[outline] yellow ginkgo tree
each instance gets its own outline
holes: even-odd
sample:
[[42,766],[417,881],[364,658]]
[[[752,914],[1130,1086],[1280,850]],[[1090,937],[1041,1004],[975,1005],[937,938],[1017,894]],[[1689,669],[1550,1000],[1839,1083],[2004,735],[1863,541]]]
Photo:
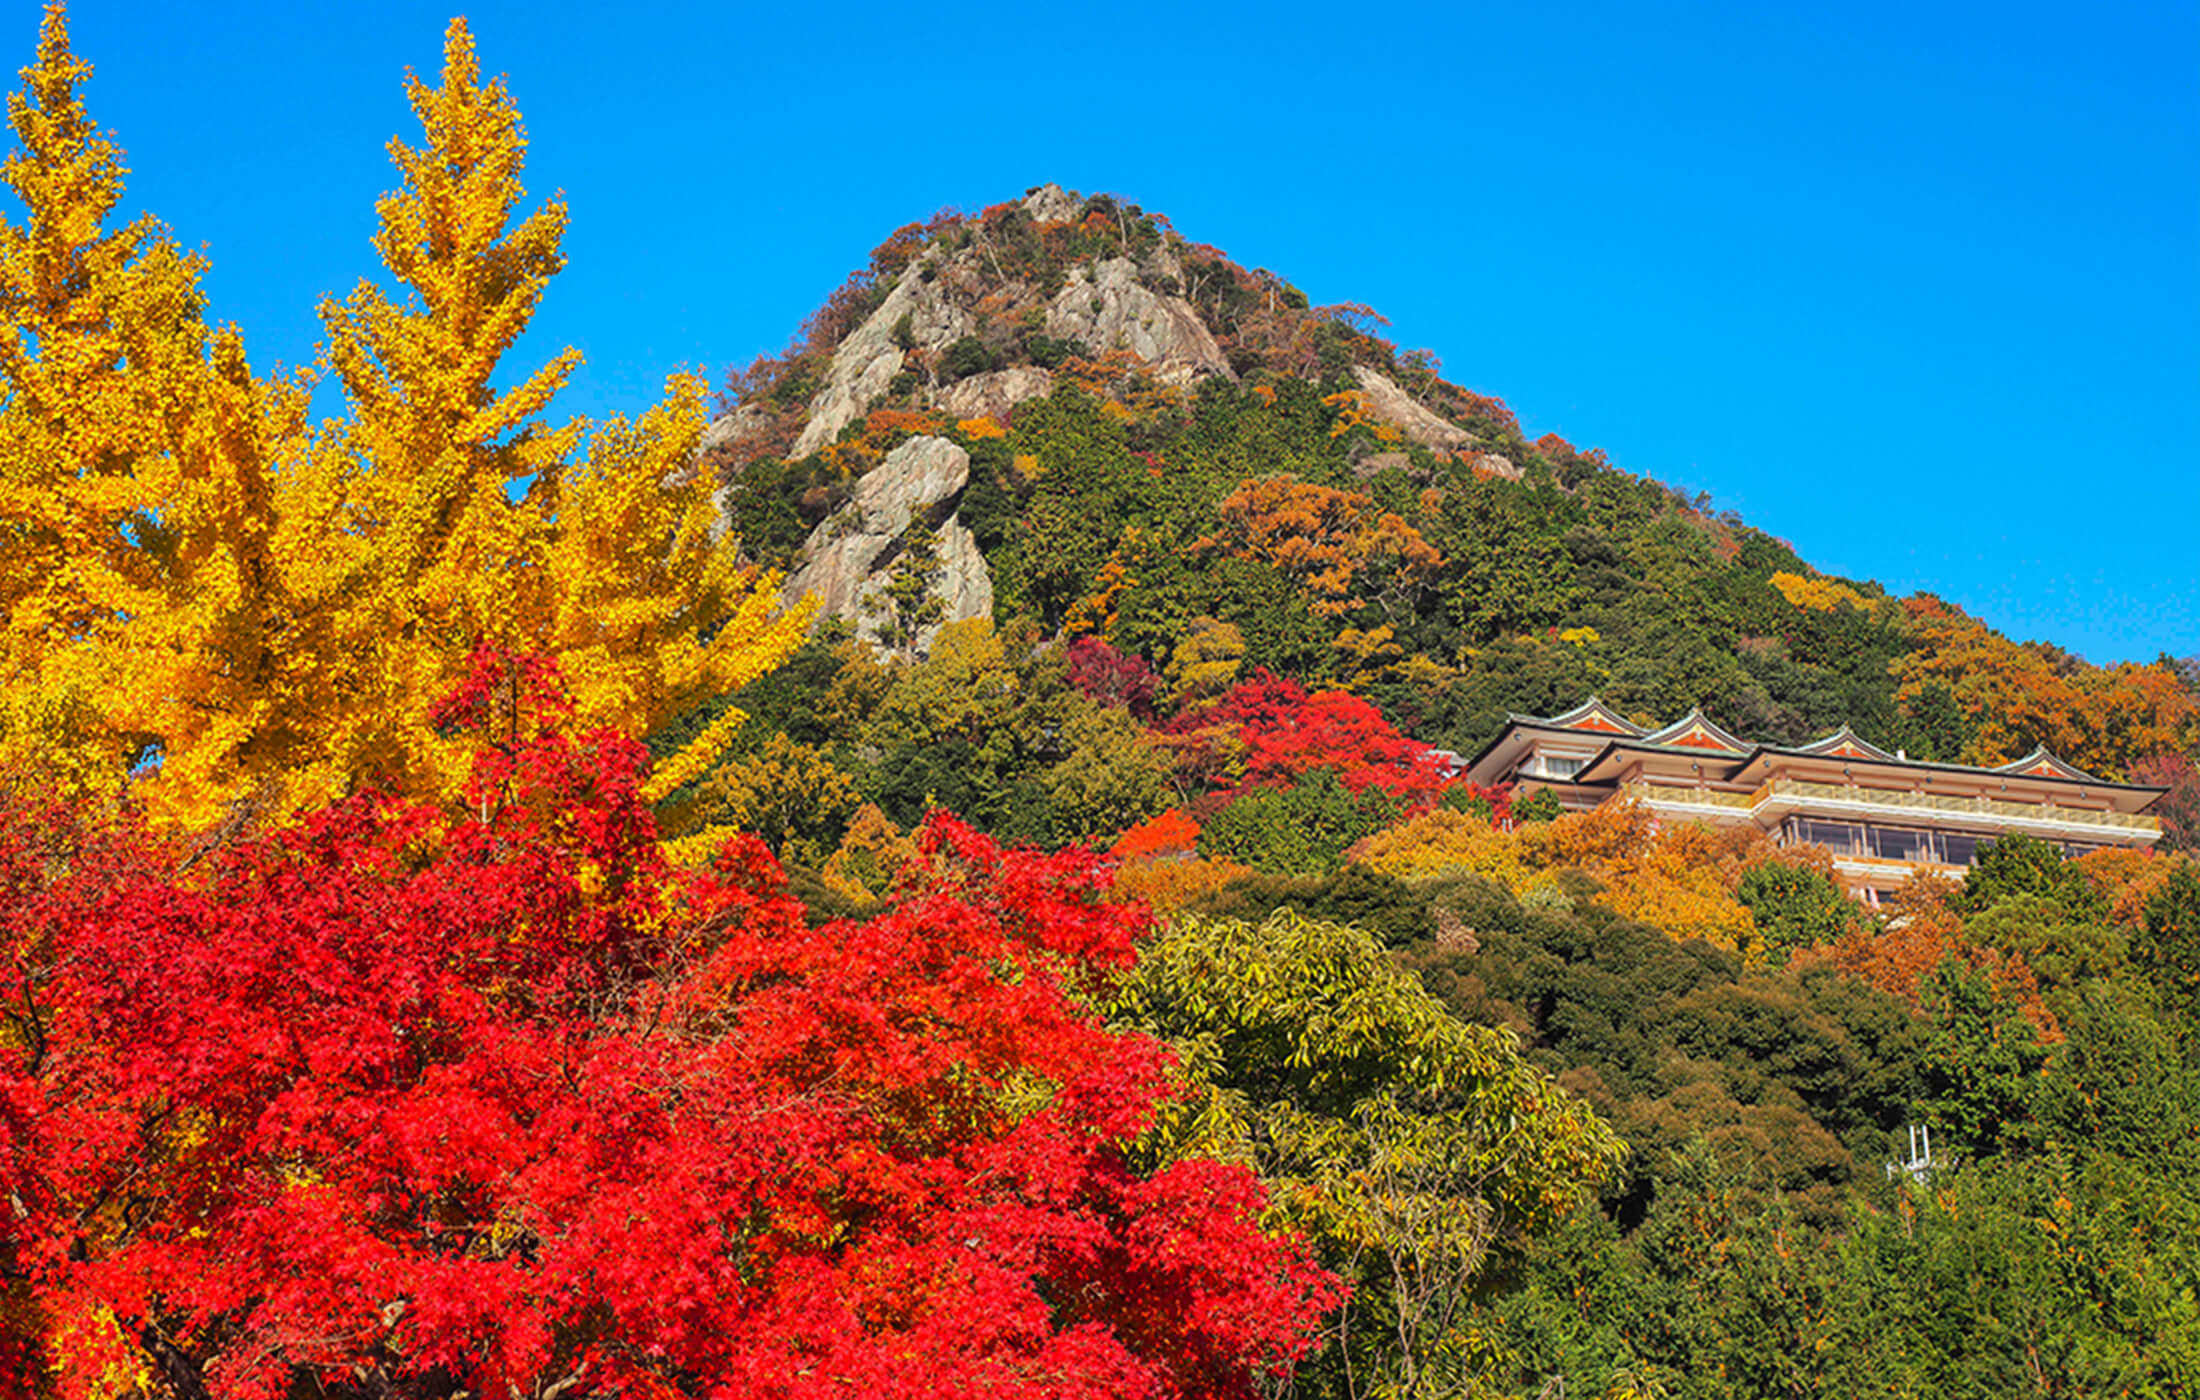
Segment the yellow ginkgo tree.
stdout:
[[[580,360],[568,349],[509,389],[494,382],[559,268],[566,210],[556,199],[519,218],[525,133],[503,82],[483,81],[467,26],[449,26],[440,84],[406,83],[425,139],[391,144],[402,187],[380,201],[376,243],[395,293],[370,280],[320,308],[347,413],[315,425],[305,377],[255,378],[234,329],[207,332],[196,282],[202,269],[152,224],[101,233],[120,191],[119,152],[85,120],[75,89],[88,70],[70,53],[60,7],[49,9],[38,60],[10,111],[23,149],[2,172],[31,213],[25,229],[0,224],[0,294],[51,320],[1,348],[0,601],[8,605],[0,769],[35,767],[87,792],[120,787],[133,760],[146,801],[168,820],[195,827],[322,802],[367,784],[434,800],[457,790],[469,755],[430,726],[429,714],[481,644],[555,657],[573,692],[577,723],[643,734],[700,699],[735,688],[774,666],[800,642],[804,618],[777,608],[778,580],[743,566],[692,463],[704,417],[700,382],[676,375],[663,402],[634,419],[548,421],[552,401]],[[659,770],[665,788],[701,770],[741,719],[733,710]]]
[[21,224],[0,218],[0,511],[0,765],[32,770],[77,790],[120,785],[130,741],[110,731],[111,699],[133,680],[120,639],[131,623],[163,607],[161,537],[152,508],[176,494],[191,410],[206,377],[208,344],[199,282],[204,269],[150,216],[109,228],[122,188],[121,152],[91,123],[75,90],[89,70],[70,53],[64,16],[50,9],[23,91],[8,98],[8,117],[19,146],[0,163],[0,178],[24,207]]

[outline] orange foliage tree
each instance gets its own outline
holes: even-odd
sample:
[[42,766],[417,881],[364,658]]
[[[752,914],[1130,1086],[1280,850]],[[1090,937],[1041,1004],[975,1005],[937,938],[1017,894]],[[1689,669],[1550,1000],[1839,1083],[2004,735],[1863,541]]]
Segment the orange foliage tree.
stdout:
[[2121,779],[2140,763],[2165,752],[2200,753],[2200,699],[2169,662],[2096,667],[2046,644],[2012,642],[1933,597],[1906,599],[1917,641],[1914,650],[1895,664],[1899,700],[1912,701],[1933,681],[1947,685],[1978,730],[1964,761],[1991,765],[2010,761],[2041,745],[2076,765],[2105,778]]
[[2021,957],[1964,939],[1963,921],[1953,902],[1962,887],[1945,875],[1919,871],[1888,899],[1876,924],[1854,924],[1833,944],[1797,954],[1798,965],[1821,960],[1917,1007],[1921,1006],[1921,993],[1934,969],[1953,957],[1984,973],[2000,995],[2008,997],[2048,1041],[2061,1039],[2060,1025],[2041,997],[2037,977]]
[[1218,506],[1222,527],[1196,546],[1268,563],[1298,582],[1312,598],[1315,611],[1330,618],[1340,616],[1359,604],[1373,602],[1389,610],[1409,602],[1442,564],[1442,557],[1414,528],[1394,513],[1378,511],[1370,495],[1297,481],[1288,475],[1244,482]]

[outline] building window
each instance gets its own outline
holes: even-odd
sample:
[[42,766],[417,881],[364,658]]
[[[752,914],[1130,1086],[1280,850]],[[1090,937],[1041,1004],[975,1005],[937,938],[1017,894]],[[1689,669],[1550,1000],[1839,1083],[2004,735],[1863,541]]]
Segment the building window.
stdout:
[[1585,758],[1538,754],[1531,759],[1527,771],[1532,776],[1562,781],[1572,779],[1589,761]]
[[1931,833],[1923,830],[1897,827],[1874,826],[1869,828],[1871,854],[1880,858],[1907,861],[1926,861],[1932,859],[1930,837]]
[[1974,834],[1949,832],[1940,834],[1939,839],[1944,863],[1960,866],[1976,865],[1978,848],[1983,838]]
[[1856,854],[1858,850],[1857,828],[1849,823],[1834,822],[1798,816],[1789,821],[1789,844],[1821,845],[1836,854]]

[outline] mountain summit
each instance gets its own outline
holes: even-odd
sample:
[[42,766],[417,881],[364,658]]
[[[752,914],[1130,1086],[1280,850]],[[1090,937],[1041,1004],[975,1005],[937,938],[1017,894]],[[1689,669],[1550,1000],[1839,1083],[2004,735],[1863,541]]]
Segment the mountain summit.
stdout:
[[2103,776],[2124,777],[2200,750],[2200,699],[2178,663],[2096,669],[2048,644],[2014,644],[1940,600],[1819,573],[1780,540],[1551,434],[1530,442],[1504,403],[1448,383],[1427,351],[1400,352],[1365,305],[1318,305],[1274,272],[1246,268],[1132,203],[1045,186],[976,214],[946,213],[897,229],[806,323],[787,349],[732,375],[704,443],[725,519],[751,560],[789,571],[789,597],[809,595],[885,653],[924,655],[947,623],[985,618],[1040,642],[1089,636],[1132,659],[1177,693],[1258,670],[1365,695],[1421,742],[1467,752],[1497,733],[1510,713],[1555,714],[1594,693],[1634,718],[1702,712],[1747,738],[1798,743],[1841,726],[1923,758],[1997,765],[2042,745]]
[[1063,367],[1104,366],[1142,374],[1161,386],[1183,390],[1207,378],[1351,376],[1376,417],[1432,450],[1501,447],[1518,426],[1501,403],[1443,382],[1426,352],[1403,355],[1373,333],[1383,318],[1356,304],[1315,307],[1303,293],[1266,270],[1246,270],[1212,247],[1187,242],[1164,219],[1107,195],[1085,198],[1050,184],[975,216],[947,214],[896,231],[806,325],[796,344],[734,376],[728,395],[734,407],[710,426],[706,448],[731,448],[734,460],[773,451],[798,459],[826,446],[873,409],[931,410],[961,418],[1000,414],[1051,391]]

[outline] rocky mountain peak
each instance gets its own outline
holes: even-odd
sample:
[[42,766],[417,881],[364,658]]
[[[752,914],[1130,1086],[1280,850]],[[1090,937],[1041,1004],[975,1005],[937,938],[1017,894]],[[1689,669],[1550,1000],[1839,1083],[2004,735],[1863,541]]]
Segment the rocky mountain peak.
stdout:
[[[902,424],[901,435],[983,420],[1005,427],[1020,404],[1052,394],[1066,375],[1087,391],[1154,402],[1195,395],[1204,381],[1261,386],[1295,378],[1350,396],[1360,418],[1387,425],[1388,438],[1504,474],[1511,462],[1483,450],[1515,428],[1503,405],[1443,383],[1426,357],[1402,356],[1372,331],[1382,321],[1360,306],[1320,307],[1273,273],[1242,268],[1211,247],[1188,242],[1162,218],[1108,195],[1083,196],[1050,183],[976,214],[948,214],[897,230],[806,324],[798,341],[729,379],[728,410],[708,427],[702,449],[731,491],[759,463],[826,463],[797,504],[811,535],[789,561],[794,582],[825,598],[826,610],[864,625],[913,515],[879,510],[867,494],[930,504],[903,448],[872,434],[881,420]],[[951,508],[936,525],[946,567],[936,610],[959,616],[991,600],[982,558],[954,532]],[[877,448],[840,452],[856,440],[877,441]]]

